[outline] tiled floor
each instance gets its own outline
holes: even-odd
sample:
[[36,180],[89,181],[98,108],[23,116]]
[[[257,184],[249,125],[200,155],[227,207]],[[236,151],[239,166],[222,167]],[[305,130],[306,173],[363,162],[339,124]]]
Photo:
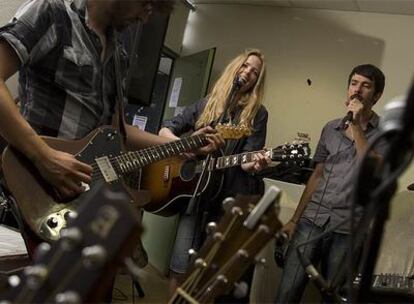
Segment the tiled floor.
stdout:
[[139,297],[136,289],[133,289],[133,283],[130,275],[122,273],[117,275],[113,294],[113,304],[134,303],[138,303],[142,304],[151,303],[167,303],[169,296],[170,281],[159,273],[155,268],[149,265],[144,268],[139,270],[138,277],[139,275],[139,282],[144,292],[144,297]]

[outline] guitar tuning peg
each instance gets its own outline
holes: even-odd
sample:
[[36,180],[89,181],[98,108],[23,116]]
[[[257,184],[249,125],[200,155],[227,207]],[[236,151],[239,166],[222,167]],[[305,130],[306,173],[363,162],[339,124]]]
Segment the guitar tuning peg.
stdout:
[[89,268],[99,267],[102,266],[107,259],[107,252],[105,248],[103,246],[99,245],[92,245],[94,246],[85,247],[82,251],[82,257],[84,260],[84,265]]
[[207,264],[204,259],[200,258],[197,258],[194,263],[195,266],[197,267],[206,268],[207,266]]
[[232,197],[228,197],[224,199],[222,203],[223,206],[225,207],[230,204],[233,204],[235,201],[236,200]]
[[213,233],[215,232],[217,228],[217,224],[214,222],[209,222],[206,227],[206,233],[209,234]]
[[26,276],[27,280],[27,285],[29,289],[34,290],[40,289],[43,283],[46,279],[48,275],[48,270],[45,266],[41,265],[36,265],[34,266],[30,266],[25,268],[24,272]]
[[80,244],[83,238],[83,235],[80,229],[76,227],[70,227],[72,228],[67,228],[63,229],[60,231],[61,239],[61,245],[64,249],[68,250],[72,249],[79,244]]
[[249,286],[246,281],[235,282],[234,285],[233,294],[234,298],[239,299],[245,298],[248,294],[249,290]]
[[191,247],[188,251],[188,254],[192,257],[196,255],[197,255],[197,251],[192,248]]
[[266,258],[255,258],[255,264],[258,266],[266,267],[267,266],[267,262]]
[[37,261],[41,259],[50,251],[51,247],[52,246],[48,243],[44,242],[40,244],[39,244],[35,250],[34,256],[34,260]]
[[18,287],[20,285],[21,281],[20,277],[17,275],[13,275],[8,278],[8,285],[13,288]]
[[215,241],[219,241],[220,242],[224,240],[224,238],[223,233],[219,232],[215,232],[213,236],[213,238]]
[[57,294],[55,298],[56,303],[61,304],[72,304],[81,303],[81,298],[79,294],[73,291],[65,291],[65,292]]

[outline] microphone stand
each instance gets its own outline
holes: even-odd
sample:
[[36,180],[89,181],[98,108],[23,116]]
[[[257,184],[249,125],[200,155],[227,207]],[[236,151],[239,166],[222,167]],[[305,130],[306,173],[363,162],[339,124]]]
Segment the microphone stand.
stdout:
[[[201,194],[199,190],[207,175],[210,162],[211,162],[211,154],[208,154],[203,164],[201,173],[196,186],[192,195],[190,199],[189,203],[185,212],[186,215],[189,215],[193,213],[195,205]],[[217,123],[219,124],[224,122],[228,111],[230,107],[234,102],[234,99],[239,90],[241,86],[241,82],[239,80],[238,76],[236,76],[233,82],[232,88],[227,98],[225,103],[225,107]]]
[[[391,138],[390,145],[383,161],[381,180],[382,182],[373,194],[369,195],[367,215],[371,215],[371,221],[366,223],[370,226],[368,238],[367,249],[362,262],[360,288],[358,288],[355,294],[356,301],[361,302],[365,301],[369,299],[372,277],[381,243],[384,230],[384,226],[389,214],[389,207],[392,196],[396,191],[397,187],[397,178],[411,162],[413,156],[414,142],[414,138],[413,134],[414,130],[413,118],[414,104],[414,82],[410,89],[406,102],[405,110],[402,119],[402,129],[394,129],[394,136]],[[356,197],[358,199],[364,191],[362,187],[359,187],[359,192]],[[356,200],[357,203],[363,203],[362,200]]]

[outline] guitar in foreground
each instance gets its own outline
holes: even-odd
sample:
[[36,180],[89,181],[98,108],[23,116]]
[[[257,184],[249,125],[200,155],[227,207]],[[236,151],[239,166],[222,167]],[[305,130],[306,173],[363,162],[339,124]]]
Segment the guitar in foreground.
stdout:
[[[151,192],[152,201],[144,206],[144,210],[162,216],[170,216],[175,214],[186,208],[187,204],[195,189],[204,163],[205,162],[178,156],[166,159],[152,164],[144,168],[141,183],[141,187]],[[200,189],[200,193],[204,192],[213,178],[212,175],[214,171],[218,171],[253,161],[254,155],[259,152],[264,152],[272,161],[297,163],[310,157],[310,148],[308,143],[302,142],[282,145],[267,151],[257,151],[212,158],[207,167],[208,173]],[[215,183],[221,185],[221,179],[217,183],[216,173],[215,178]],[[223,175],[218,177],[222,179]]]
[[251,264],[255,262],[255,257],[271,239],[275,236],[282,226],[278,218],[280,190],[272,185],[258,202],[258,196],[239,196],[224,205],[226,213],[218,224],[210,223],[209,227],[211,231],[209,236],[197,255],[183,282],[176,290],[169,303],[213,303],[214,299],[229,292]]
[[117,266],[123,262],[125,257],[130,257],[141,232],[137,211],[129,203],[129,197],[124,190],[116,185],[108,185],[102,182],[91,190],[90,199],[83,202],[79,209],[79,216],[71,221],[66,228],[62,230],[61,238],[52,244],[44,243],[39,245],[34,257],[34,264],[25,268],[21,273],[8,277],[8,287],[5,294],[0,295],[0,302],[5,303],[79,303],[102,302],[109,289],[112,288],[112,281],[117,270]]
[[[95,130],[82,140],[66,140],[49,137],[44,137],[45,142],[54,149],[70,153],[83,162],[89,164],[93,167],[92,182],[84,193],[73,199],[62,199],[53,187],[45,181],[32,163],[22,154],[11,147],[7,147],[3,155],[3,171],[7,187],[15,199],[24,220],[31,230],[42,239],[51,241],[59,239],[60,230],[65,227],[68,219],[76,215],[76,210],[82,200],[88,198],[89,188],[94,186],[96,182],[102,180],[107,183],[114,184],[123,183],[123,177],[152,163],[178,154],[205,146],[208,142],[205,134],[196,135],[161,145],[151,147],[133,152],[125,152],[121,151],[122,143],[122,137],[111,126],[105,126]],[[247,128],[218,125],[215,130],[225,139],[235,139],[244,136]],[[141,205],[149,201],[149,194],[129,189],[129,193],[134,201]]]

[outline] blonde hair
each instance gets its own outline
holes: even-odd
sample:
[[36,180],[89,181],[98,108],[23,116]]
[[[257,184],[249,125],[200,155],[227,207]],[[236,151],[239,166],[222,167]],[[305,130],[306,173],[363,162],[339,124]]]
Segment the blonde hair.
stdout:
[[239,124],[247,126],[252,131],[253,121],[261,104],[261,101],[263,97],[265,77],[265,65],[264,56],[259,49],[248,49],[239,55],[230,62],[214,85],[211,92],[207,98],[207,103],[201,115],[196,123],[196,129],[209,125],[219,119],[224,109],[227,98],[231,92],[234,80],[238,72],[249,56],[253,55],[257,57],[261,60],[262,65],[260,73],[254,86],[242,95],[237,104],[243,107],[240,117]]

